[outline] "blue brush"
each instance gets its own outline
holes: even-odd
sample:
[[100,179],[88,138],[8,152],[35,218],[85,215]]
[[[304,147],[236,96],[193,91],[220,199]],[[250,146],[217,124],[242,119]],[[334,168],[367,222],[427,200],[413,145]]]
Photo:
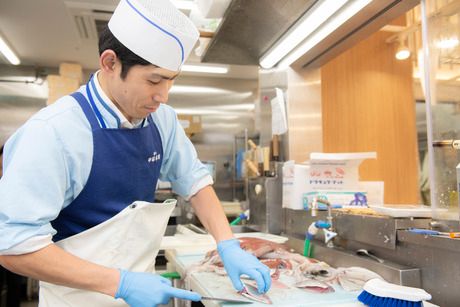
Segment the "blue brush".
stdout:
[[422,307],[422,302],[431,299],[431,295],[422,289],[402,286],[392,284],[380,279],[372,279],[365,284],[363,288],[363,292],[358,296],[358,300],[364,304],[371,307]]

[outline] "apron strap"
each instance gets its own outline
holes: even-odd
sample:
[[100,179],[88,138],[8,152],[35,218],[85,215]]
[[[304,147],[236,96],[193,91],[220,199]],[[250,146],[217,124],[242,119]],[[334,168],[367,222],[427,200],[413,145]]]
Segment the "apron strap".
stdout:
[[151,114],[149,114],[147,118],[149,125],[154,125],[154,124]]
[[88,101],[85,97],[84,95],[79,92],[75,92],[70,95],[79,103],[79,104],[87,118],[90,123],[91,127],[93,131],[96,130],[100,129],[100,126],[98,120],[97,120],[93,110],[90,106]]

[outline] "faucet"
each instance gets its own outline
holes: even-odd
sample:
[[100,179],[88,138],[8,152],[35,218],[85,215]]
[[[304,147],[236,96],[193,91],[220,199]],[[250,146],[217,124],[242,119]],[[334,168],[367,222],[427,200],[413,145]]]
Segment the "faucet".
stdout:
[[[325,235],[325,242],[328,248],[333,248],[334,246],[332,239],[337,236],[337,233],[333,231],[333,226],[332,207],[331,203],[324,197],[314,197],[312,201],[311,210],[312,217],[316,217],[319,207],[318,203],[320,203],[327,206],[328,215],[327,216],[327,223],[328,227],[319,227],[324,230],[323,231]],[[314,222],[312,225],[315,224]]]

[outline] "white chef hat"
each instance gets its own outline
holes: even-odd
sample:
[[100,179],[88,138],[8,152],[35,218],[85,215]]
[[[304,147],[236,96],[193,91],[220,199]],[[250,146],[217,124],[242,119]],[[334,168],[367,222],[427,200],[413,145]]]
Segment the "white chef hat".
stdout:
[[113,14],[108,24],[110,30],[117,39],[126,47],[134,53],[149,62],[159,67],[174,71],[179,70],[191,51],[199,37],[199,33],[193,23],[168,0],[121,0]]

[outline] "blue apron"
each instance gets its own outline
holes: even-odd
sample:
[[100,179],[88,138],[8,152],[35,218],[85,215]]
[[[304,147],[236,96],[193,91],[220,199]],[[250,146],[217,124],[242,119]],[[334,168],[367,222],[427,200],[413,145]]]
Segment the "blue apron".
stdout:
[[52,238],[55,242],[77,234],[110,219],[136,200],[153,202],[155,190],[162,162],[163,152],[161,137],[158,130],[151,117],[148,117],[149,126],[132,129],[105,129],[105,124],[100,113],[95,104],[87,85],[86,87],[89,101],[81,93],[76,92],[71,95],[77,100],[91,126],[93,141],[93,159],[90,173],[87,183],[79,195],[67,207],[62,210],[57,218],[51,222],[53,228],[57,230],[57,234]]

